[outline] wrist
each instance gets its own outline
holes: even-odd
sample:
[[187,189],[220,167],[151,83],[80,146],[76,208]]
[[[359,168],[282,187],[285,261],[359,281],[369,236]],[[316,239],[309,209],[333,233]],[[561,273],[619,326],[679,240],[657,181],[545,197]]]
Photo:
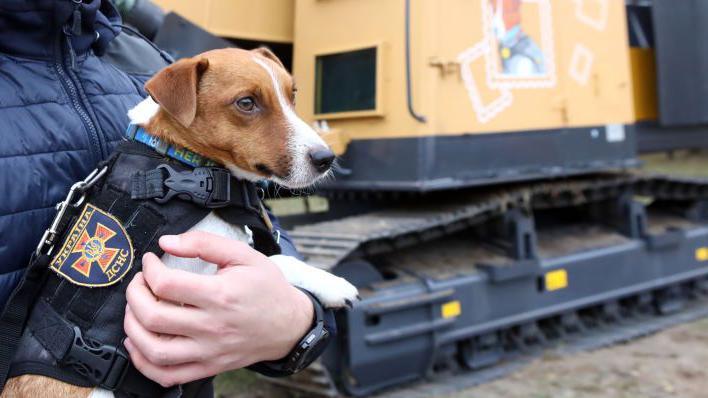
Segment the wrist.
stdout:
[[287,356],[294,348],[299,341],[309,332],[312,327],[314,316],[314,311],[313,304],[309,297],[303,292],[297,288],[290,286],[292,293],[288,305],[291,309],[288,313],[292,316],[285,324],[289,326],[286,331],[281,335],[285,338],[279,344],[275,345],[272,353],[263,360],[270,361],[277,361]]

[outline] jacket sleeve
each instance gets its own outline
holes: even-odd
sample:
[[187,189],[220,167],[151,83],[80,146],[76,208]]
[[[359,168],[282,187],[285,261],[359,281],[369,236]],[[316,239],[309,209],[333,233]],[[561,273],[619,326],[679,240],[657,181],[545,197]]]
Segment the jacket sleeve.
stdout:
[[[304,261],[304,258],[297,250],[292,240],[285,230],[285,229],[281,227],[280,223],[276,216],[269,211],[269,215],[276,230],[280,231],[280,245],[282,254],[292,256]],[[334,311],[331,309],[325,309],[324,313],[325,319],[325,326],[333,338],[336,334],[336,324],[334,316]]]
[[282,227],[277,217],[268,209],[268,215],[270,218],[274,228],[280,233],[280,242],[281,254],[294,257],[300,260],[304,260],[304,258],[297,250],[291,238],[288,234],[286,230]]
[[[275,229],[280,232],[280,244],[282,254],[292,256],[302,260],[304,259],[302,255],[298,253],[291,239],[286,232],[281,226],[277,218],[269,211],[269,216]],[[310,294],[313,299],[313,303],[322,307],[324,311],[324,326],[327,330],[329,334],[327,341],[327,347],[336,336],[336,323],[333,310],[324,308],[314,295]],[[281,369],[270,366],[267,362],[262,362],[250,366],[249,369],[269,377],[280,377],[289,376],[291,373],[283,371]],[[318,358],[324,350],[324,346],[318,354],[306,359],[309,361],[305,365],[308,366]]]

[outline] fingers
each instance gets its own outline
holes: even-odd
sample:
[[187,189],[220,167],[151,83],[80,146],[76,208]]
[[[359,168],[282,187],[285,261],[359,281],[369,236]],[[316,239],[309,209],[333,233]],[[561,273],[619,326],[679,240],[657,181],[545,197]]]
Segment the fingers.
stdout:
[[144,375],[165,387],[181,384],[196,380],[213,375],[218,372],[212,370],[206,363],[187,363],[179,365],[167,366],[161,366],[151,362],[133,343],[132,339],[125,339],[125,345],[130,354],[131,360],[135,367]]
[[216,281],[213,276],[196,274],[181,270],[167,268],[156,255],[152,253],[146,253],[143,257],[143,267],[142,276],[146,285],[153,294],[160,299],[202,307],[210,305],[214,299],[212,293]]
[[204,332],[205,324],[204,313],[191,306],[180,306],[171,302],[157,299],[146,284],[142,273],[137,273],[126,291],[126,299],[134,317],[147,329],[153,332],[175,335],[194,336]]
[[124,323],[124,328],[130,343],[147,359],[153,364],[160,366],[167,366],[193,362],[200,362],[209,358],[205,352],[204,348],[197,345],[193,339],[181,336],[162,335],[154,333],[144,328],[137,320],[132,312],[128,309],[125,316]]
[[215,264],[220,267],[235,265],[251,264],[260,259],[263,255],[252,248],[245,243],[226,238],[213,234],[201,231],[192,231],[179,235],[166,235],[161,237],[159,241],[160,247],[168,253],[178,257],[199,258],[208,262]]

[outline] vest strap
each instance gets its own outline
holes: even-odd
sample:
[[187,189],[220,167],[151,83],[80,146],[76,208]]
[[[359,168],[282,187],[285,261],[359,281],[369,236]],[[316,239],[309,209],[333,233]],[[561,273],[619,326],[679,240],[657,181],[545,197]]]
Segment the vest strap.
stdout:
[[127,353],[122,346],[118,347],[106,344],[83,335],[79,327],[70,323],[63,318],[44,300],[39,300],[36,304],[29,323],[30,329],[34,336],[57,361],[59,365],[71,368],[86,378],[93,384],[105,389],[113,391],[120,386],[128,368],[129,358]]
[[13,292],[0,318],[0,391],[2,391],[8,378],[12,361],[17,349],[33,303],[40,292],[47,275],[45,271],[51,259],[46,255],[33,255],[23,279]]

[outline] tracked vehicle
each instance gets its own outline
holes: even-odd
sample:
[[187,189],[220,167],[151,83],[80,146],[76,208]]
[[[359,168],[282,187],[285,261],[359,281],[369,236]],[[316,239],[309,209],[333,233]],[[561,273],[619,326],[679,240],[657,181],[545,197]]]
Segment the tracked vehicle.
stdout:
[[[329,200],[329,212],[290,218],[292,236],[308,262],[348,278],[360,288],[362,300],[338,316],[339,335],[323,359],[301,374],[274,382],[308,394],[366,396],[409,387],[399,397],[440,394],[415,381],[464,380],[500,374],[494,371],[551,344],[596,340],[606,344],[654,330],[657,319],[667,319],[686,310],[704,314],[703,298],[708,291],[708,181],[645,174],[638,170],[638,151],[708,146],[705,71],[708,46],[694,39],[708,18],[708,6],[698,2],[591,0],[320,0],[183,3],[165,0],[157,2],[238,46],[272,45],[290,65],[299,86],[298,113],[317,125],[341,157],[335,178],[317,188]],[[174,29],[193,29],[175,15]],[[229,15],[247,25],[240,30],[229,24]],[[161,43],[181,55],[179,42]]]

